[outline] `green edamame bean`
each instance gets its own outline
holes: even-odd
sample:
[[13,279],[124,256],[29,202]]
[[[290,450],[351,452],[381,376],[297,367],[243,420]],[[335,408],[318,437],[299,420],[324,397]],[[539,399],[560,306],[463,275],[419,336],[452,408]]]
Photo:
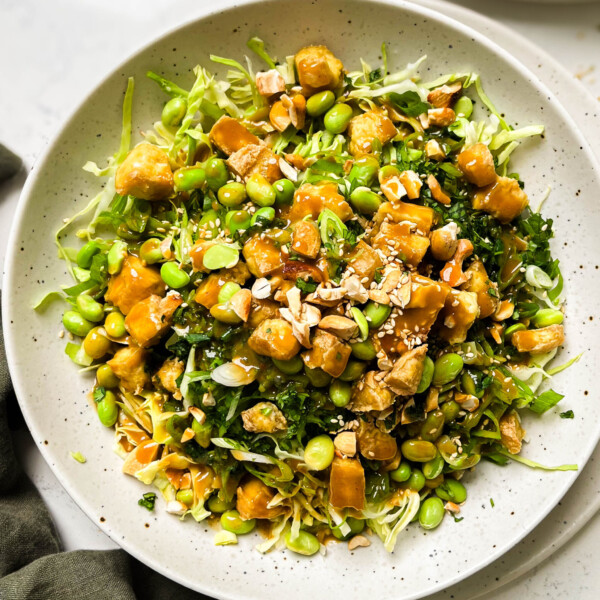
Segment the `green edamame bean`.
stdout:
[[352,388],[351,384],[336,379],[331,382],[329,389],[329,395],[332,402],[336,407],[345,407],[350,401],[352,393]]
[[209,270],[218,270],[222,268],[231,268],[236,265],[239,260],[239,250],[234,246],[223,244],[217,244],[208,248],[203,257],[203,266]]
[[349,360],[346,367],[342,373],[339,377],[339,380],[346,382],[354,381],[358,379],[362,376],[366,369],[366,363],[359,361],[353,360]]
[[462,96],[455,102],[454,108],[455,114],[459,117],[463,117],[468,119],[471,115],[473,111],[473,103],[470,98],[466,96]]
[[438,409],[430,412],[427,416],[421,427],[420,435],[423,440],[432,442],[438,439],[442,433],[445,422],[444,413]]
[[358,519],[351,517],[347,517],[345,522],[350,528],[350,532],[345,535],[341,533],[339,526],[332,528],[332,534],[338,539],[342,541],[347,541],[352,537],[359,534],[364,530],[365,526],[365,521],[362,519]]
[[210,308],[210,314],[216,319],[221,322],[231,324],[237,324],[242,322],[242,320],[233,309],[228,302],[223,303],[219,303],[214,305]]
[[400,483],[408,481],[411,475],[412,471],[410,465],[406,462],[402,461],[396,470],[390,471],[390,477],[392,480]]
[[100,332],[100,328],[95,327],[86,335],[83,342],[83,346],[85,353],[93,359],[99,359],[106,355],[111,347],[111,341],[104,335]]
[[435,491],[436,495],[443,500],[453,502],[457,504],[463,503],[467,497],[467,492],[465,486],[459,481],[453,478],[449,478],[444,481],[444,483],[437,487]]
[[108,314],[104,323],[104,327],[109,336],[116,339],[121,337],[125,335],[126,331],[125,324],[125,317],[119,312],[114,311]]
[[379,183],[382,183],[388,179],[395,177],[400,177],[401,172],[396,166],[392,165],[385,165],[378,171],[378,177]]
[[333,92],[328,90],[313,94],[306,102],[306,112],[312,117],[318,117],[325,113],[332,107],[335,102],[335,96]]
[[94,300],[92,297],[86,294],[80,294],[76,299],[77,309],[83,317],[89,321],[96,322],[102,321],[104,317],[104,312],[103,305]]
[[157,238],[150,238],[143,243],[140,248],[140,258],[148,264],[154,264],[163,260],[164,256],[161,247],[161,241]]
[[230,532],[239,535],[249,534],[255,527],[256,523],[256,519],[247,520],[243,520],[237,510],[228,510],[221,515],[220,522],[223,529]]
[[383,201],[382,197],[372,191],[367,187],[358,187],[353,190],[350,196],[350,202],[355,209],[359,212],[370,215],[376,213]]
[[128,247],[126,242],[118,240],[113,243],[108,252],[107,257],[108,270],[109,274],[114,275],[119,273],[123,265],[124,260],[127,255],[127,251]]
[[348,104],[338,103],[333,106],[325,113],[324,120],[325,129],[333,134],[340,134],[345,131],[349,124],[353,114],[352,109]]
[[435,458],[423,464],[422,471],[425,478],[429,480],[433,480],[441,475],[445,464],[444,460],[439,451],[435,457]]
[[236,207],[243,203],[246,199],[246,188],[243,183],[235,182],[230,182],[219,188],[217,195],[220,203],[227,207]]
[[425,485],[426,480],[421,470],[417,469],[413,469],[411,473],[409,478],[400,486],[404,489],[410,489],[419,492],[422,490]]
[[163,264],[160,271],[161,277],[167,286],[173,289],[179,289],[184,287],[190,283],[190,276],[185,271],[181,270],[176,262],[171,261]]
[[251,225],[251,215],[247,211],[241,210],[243,211],[231,211],[226,214],[225,221],[226,227],[228,228],[230,235],[233,235],[236,231],[240,230],[244,230],[248,229]]
[[285,374],[292,375],[299,373],[303,368],[304,364],[300,356],[297,355],[292,358],[293,359],[285,360],[272,359],[274,364],[281,372]]
[[187,101],[181,97],[175,97],[168,101],[163,108],[161,116],[161,121],[165,127],[176,127],[180,125],[187,111]]
[[356,182],[357,186],[361,186],[369,188],[371,187],[377,176],[379,168],[379,162],[374,156],[364,156],[355,161],[348,175],[348,180],[352,183]]
[[94,324],[86,319],[78,312],[74,310],[68,310],[63,315],[62,321],[66,330],[74,335],[81,337],[85,337],[94,326]]
[[281,179],[272,184],[276,195],[276,199],[275,203],[279,206],[292,204],[295,191],[295,186],[290,180],[286,179]]
[[183,490],[179,490],[176,495],[176,500],[186,505],[186,506],[190,506],[193,502],[194,498],[194,494],[192,489],[185,489]]
[[323,387],[327,386],[331,382],[332,378],[328,373],[319,368],[311,369],[305,366],[304,371],[310,382],[314,387]]
[[264,176],[256,172],[255,174],[251,175],[246,184],[246,190],[249,198],[257,205],[266,207],[274,205],[276,198],[276,194],[273,187]]
[[228,177],[228,172],[226,164],[224,160],[219,158],[213,157],[206,161],[204,167],[206,178],[206,183],[209,189],[216,193],[220,188],[227,183]]
[[107,389],[112,388],[118,387],[119,383],[119,379],[114,372],[111,367],[107,364],[103,364],[97,369],[96,373],[96,377],[98,385]]
[[189,191],[202,188],[206,181],[206,175],[205,171],[202,167],[192,166],[188,166],[176,170],[173,175],[175,187],[176,191]]
[[351,345],[352,354],[358,359],[365,361],[373,360],[376,356],[376,351],[371,340],[367,340],[355,343]]
[[533,316],[531,320],[533,324],[536,328],[541,328],[557,324],[561,324],[564,319],[564,315],[561,311],[553,309],[547,308],[545,309],[541,309]]
[[111,427],[116,423],[118,416],[118,407],[116,403],[116,397],[113,392],[106,390],[104,398],[97,404],[97,411],[100,422],[106,427]]
[[198,229],[202,231],[202,238],[206,240],[211,240],[219,235],[219,230],[217,223],[219,216],[216,210],[211,209],[205,211],[202,215],[202,217],[198,223]]
[[420,382],[417,389],[417,393],[422,393],[426,391],[430,386],[433,378],[434,368],[434,362],[429,356],[425,356],[424,366]]
[[192,422],[192,429],[194,432],[194,438],[197,443],[203,448],[207,448],[211,443],[212,429],[211,425],[207,423],[200,424],[199,422],[194,419]]
[[419,511],[419,522],[423,529],[430,530],[439,526],[443,519],[445,514],[444,506],[442,500],[436,497],[428,497],[422,504]]
[[210,497],[208,501],[208,508],[211,512],[216,513],[223,513],[235,507],[235,503],[233,500],[228,502],[223,500],[216,494]]
[[333,441],[328,435],[324,434],[311,439],[306,445],[304,453],[304,461],[309,469],[320,471],[329,467],[333,460],[335,451]]
[[80,249],[77,255],[76,259],[77,265],[81,268],[88,269],[91,267],[93,258],[95,255],[101,251],[101,249],[98,243],[94,241],[89,241]]
[[459,413],[461,409],[460,405],[453,400],[443,403],[440,408],[444,416],[445,424],[447,424],[455,420]]
[[271,207],[264,207],[257,210],[252,217],[251,222],[251,227],[258,223],[267,224],[274,220],[275,216],[275,210]]
[[433,386],[440,387],[454,380],[460,373],[464,365],[462,357],[455,353],[447,353],[436,360],[434,365],[433,382]]
[[370,329],[376,329],[383,325],[389,316],[392,310],[390,306],[369,301],[363,310],[363,313],[368,321]]
[[229,281],[223,285],[219,291],[217,299],[219,303],[225,303],[231,299],[231,297],[241,290],[241,286],[235,282]]
[[296,538],[292,540],[292,533],[290,530],[285,537],[285,544],[288,549],[296,553],[308,556],[313,555],[319,551],[320,547],[320,543],[314,535],[304,530],[300,530]]
[[419,462],[423,463],[432,460],[437,455],[437,450],[434,444],[428,441],[412,439],[413,440],[407,440],[402,443],[401,450],[402,455],[408,460],[415,462]]

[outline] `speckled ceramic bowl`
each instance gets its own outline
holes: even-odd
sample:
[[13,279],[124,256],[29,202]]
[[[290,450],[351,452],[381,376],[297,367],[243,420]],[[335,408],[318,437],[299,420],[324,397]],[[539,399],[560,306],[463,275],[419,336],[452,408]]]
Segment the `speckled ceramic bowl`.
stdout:
[[[113,434],[101,426],[85,398],[93,378],[79,374],[64,354],[64,340],[59,339],[61,307],[55,305],[42,314],[33,313],[31,306],[44,292],[67,282],[64,266],[57,258],[52,236],[64,218],[84,206],[97,191],[97,180],[80,169],[87,159],[101,162],[118,146],[121,102],[127,75],[136,76],[134,111],[135,131],[151,124],[165,99],[156,86],[143,76],[148,68],[191,81],[190,68],[198,62],[208,65],[209,53],[238,57],[246,52],[245,41],[254,34],[262,35],[276,55],[283,56],[308,43],[326,43],[348,65],[357,65],[359,56],[376,65],[382,40],[388,44],[391,65],[399,67],[427,53],[429,58],[422,74],[429,79],[450,71],[475,70],[483,75],[486,90],[513,124],[545,123],[545,138],[524,144],[514,157],[514,165],[526,183],[532,205],[536,206],[550,185],[553,189],[544,211],[556,221],[555,254],[560,258],[568,289],[567,343],[561,358],[585,351],[581,361],[555,379],[555,387],[567,395],[559,410],[574,409],[575,420],[560,420],[557,410],[525,421],[529,441],[523,455],[546,464],[585,463],[600,435],[600,414],[595,405],[595,382],[599,333],[598,320],[600,207],[597,201],[600,171],[579,131],[548,89],[499,47],[457,22],[413,4],[340,0],[301,2],[297,0],[240,4],[227,0],[213,13],[161,38],[115,70],[84,102],[41,158],[24,191],[13,230],[7,262],[3,316],[10,367],[23,412],[40,449],[67,490],[94,521],[120,545],[153,568],[190,587],[222,599],[329,599],[333,594],[353,598],[375,595],[382,599],[417,598],[456,582],[500,556],[532,529],[553,508],[573,482],[577,473],[534,471],[516,464],[503,468],[484,463],[467,476],[469,497],[459,524],[447,518],[439,529],[427,533],[415,526],[402,534],[395,552],[389,556],[378,541],[350,554],[344,544],[328,546],[327,556],[307,559],[285,552],[261,555],[252,549],[257,540],[247,535],[234,547],[214,547],[211,528],[168,515],[159,501],[153,514],[136,505],[146,487],[121,473],[121,460],[112,452]],[[69,451],[81,451],[88,460],[83,466],[69,457]]]

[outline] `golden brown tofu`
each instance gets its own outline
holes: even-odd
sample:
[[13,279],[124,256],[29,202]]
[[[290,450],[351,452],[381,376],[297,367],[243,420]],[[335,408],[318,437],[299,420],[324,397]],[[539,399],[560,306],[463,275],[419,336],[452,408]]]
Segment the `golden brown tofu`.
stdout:
[[351,154],[358,156],[372,153],[372,144],[375,139],[379,140],[382,146],[391,140],[396,136],[397,132],[396,128],[391,120],[380,110],[371,110],[353,118],[350,122],[348,132],[350,138],[349,149]]
[[272,519],[278,516],[284,512],[284,507],[280,506],[268,508],[268,506],[275,496],[278,490],[271,488],[255,477],[246,477],[237,489],[237,495],[236,508],[243,520],[260,519]]
[[247,145],[238,150],[227,159],[227,164],[231,171],[246,181],[252,175],[258,173],[272,183],[283,177],[279,165],[279,161],[277,157],[270,148],[262,144],[255,144],[251,145]]
[[278,93],[285,92],[286,89],[285,82],[281,74],[275,69],[268,70],[270,71],[256,73],[256,83],[259,94],[263,96],[268,97]]
[[245,263],[240,261],[237,265],[230,269],[222,269],[217,273],[212,273],[202,281],[197,290],[195,296],[195,301],[208,309],[217,304],[219,291],[227,281],[231,281],[243,285],[250,278],[250,273]]
[[428,93],[427,100],[434,108],[447,108],[451,106],[461,93],[462,87],[462,82],[454,82],[454,83],[441,86],[432,90]]
[[423,235],[427,235],[432,227],[435,217],[435,211],[431,208],[404,202],[398,201],[396,202],[387,202],[382,204],[379,208],[374,218],[376,225],[381,225],[386,219],[395,223],[400,223],[403,221],[407,221],[416,225],[417,231]]
[[157,295],[152,295],[134,305],[129,312],[125,320],[125,327],[137,345],[144,348],[149,347],[157,343],[170,327],[175,310],[184,302],[179,293],[170,293],[163,298]]
[[468,181],[476,186],[481,187],[492,184],[496,179],[497,175],[495,169],[493,157],[487,145],[482,143],[478,143],[460,152],[457,158],[458,165]]
[[383,411],[394,403],[394,396],[390,389],[381,384],[375,377],[377,371],[370,371],[363,376],[353,388],[351,402],[349,406],[354,412]]
[[189,253],[192,265],[194,272],[209,272],[209,269],[204,268],[203,261],[204,255],[208,249],[216,244],[216,242],[211,240],[197,240],[190,250]]
[[349,508],[353,508],[357,510],[363,510],[365,505],[365,477],[364,470],[358,458],[341,458],[336,456],[333,460],[331,467],[330,478],[330,491],[329,500],[332,506],[337,509]]
[[282,431],[287,429],[287,420],[279,408],[271,402],[260,402],[250,408],[241,412],[244,427],[247,431],[255,433],[273,433],[277,431]]
[[356,432],[359,452],[364,457],[369,460],[385,461],[394,458],[398,449],[396,440],[389,434],[381,430],[372,423],[361,420],[358,428]]
[[517,454],[521,451],[522,441],[525,436],[526,431],[522,428],[520,419],[518,414],[515,410],[511,410],[502,416],[499,422],[502,443],[511,454]]
[[353,211],[342,195],[338,193],[338,186],[334,183],[330,182],[315,184],[304,184],[295,192],[292,206],[282,211],[283,218],[287,218],[293,222],[298,221],[309,215],[315,222],[323,210],[327,208],[331,210],[343,221],[350,219],[353,215]]
[[279,303],[269,299],[259,299],[253,298],[251,310],[248,321],[248,325],[252,328],[256,328],[263,321],[267,319],[271,319],[279,316]]
[[165,361],[157,373],[157,376],[163,388],[172,394],[176,394],[179,390],[176,381],[183,373],[185,369],[185,365],[184,362],[177,358],[170,358]]
[[412,200],[419,198],[422,185],[422,181],[417,173],[411,170],[405,170],[400,174],[399,178],[407,193],[407,197]]
[[387,385],[392,388],[395,393],[402,396],[409,396],[415,394],[422,377],[427,350],[427,345],[422,345],[406,352],[395,362],[393,368],[386,376],[384,380]]
[[433,108],[429,109],[427,115],[430,126],[442,127],[446,127],[455,121],[456,117],[454,112],[451,108]]
[[305,123],[306,107],[306,98],[300,94],[296,94],[291,97],[284,93],[279,101],[275,102],[272,106],[269,115],[269,119],[274,128],[283,133],[291,124],[297,129],[302,129]]
[[246,263],[251,274],[258,278],[263,277],[271,273],[283,265],[280,249],[276,246],[274,242],[267,238],[263,239],[259,235],[255,235],[244,244],[243,253]]
[[479,315],[479,309],[476,293],[452,289],[446,299],[444,307],[440,313],[439,317],[439,321],[441,325],[439,335],[452,344],[462,343],[466,338],[467,332]]
[[291,246],[292,250],[301,255],[311,259],[315,259],[319,252],[321,245],[321,239],[318,227],[314,221],[300,220],[293,227]]
[[306,366],[312,369],[316,368],[320,368],[333,377],[339,377],[343,372],[346,367],[351,353],[351,347],[343,342],[336,336],[319,329],[316,332],[312,341],[312,350],[303,353],[302,357]]
[[333,90],[341,85],[343,65],[326,46],[310,46],[302,49],[295,56],[295,62],[300,84],[305,92],[310,95],[322,90]]
[[129,391],[136,393],[140,392],[150,381],[150,377],[145,369],[145,364],[147,355],[147,351],[138,347],[123,347],[117,351],[111,360],[107,361],[108,364],[120,380],[123,387]]
[[300,344],[294,335],[292,327],[288,322],[280,318],[275,318],[262,321],[254,331],[248,340],[249,347],[255,352],[260,355],[267,356],[280,360],[288,360],[294,357],[300,351]]
[[383,264],[380,256],[371,246],[362,240],[360,240],[353,250],[346,258],[348,266],[352,267],[356,275],[361,279],[367,276],[368,280],[365,285],[369,285],[373,280],[378,269],[382,268]]
[[383,222],[377,235],[371,241],[373,247],[380,250],[388,257],[396,257],[405,263],[415,267],[419,265],[425,255],[430,244],[428,237],[411,233],[411,228],[410,223],[405,222],[397,224],[395,223]]
[[226,155],[230,155],[244,147],[243,146],[260,144],[260,139],[250,132],[238,121],[228,116],[224,115],[218,119],[211,129],[209,136],[211,142]]
[[173,191],[173,175],[167,154],[161,149],[149,143],[142,143],[132,149],[117,170],[115,178],[116,192],[122,196],[131,195],[144,200],[161,200],[170,196]]
[[135,304],[153,294],[163,296],[166,290],[166,286],[162,279],[158,270],[153,267],[147,266],[136,256],[128,255],[125,259],[120,272],[109,279],[106,300],[117,306],[125,316]]
[[564,341],[564,328],[562,324],[557,324],[538,329],[518,331],[512,335],[511,342],[519,352],[528,352],[532,354],[546,353],[561,345]]
[[499,304],[498,285],[490,280],[486,271],[484,264],[478,260],[474,260],[465,272],[468,279],[466,283],[461,286],[463,290],[476,293],[479,307],[479,318],[482,319],[492,315],[496,310]]
[[477,191],[472,198],[472,205],[474,209],[484,211],[489,213],[503,223],[508,223],[521,214],[528,204],[528,199],[526,194],[520,187],[517,181],[511,178],[505,177],[498,177],[496,182]]

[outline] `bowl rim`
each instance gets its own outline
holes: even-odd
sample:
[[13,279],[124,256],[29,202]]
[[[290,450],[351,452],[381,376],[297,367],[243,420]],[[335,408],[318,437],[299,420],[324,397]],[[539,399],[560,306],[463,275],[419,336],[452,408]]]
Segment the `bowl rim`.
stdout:
[[[156,44],[198,22],[232,10],[255,5],[275,4],[279,0],[220,0],[218,5],[199,5],[192,16],[143,43],[115,66],[107,70],[60,123],[36,159],[20,195],[10,230],[4,268],[4,292],[2,296],[2,316],[6,356],[13,387],[26,423],[44,459],[65,490],[89,519],[126,552],[164,576],[186,587],[222,600],[240,600],[225,589],[206,585],[201,581],[189,579],[161,563],[153,555],[123,536],[107,522],[99,522],[99,513],[65,476],[59,462],[54,462],[52,448],[38,442],[43,437],[38,430],[35,414],[22,399],[27,396],[18,376],[16,361],[18,338],[9,298],[17,276],[14,269],[19,229],[41,172],[55,149],[63,131],[75,121],[87,103],[107,81],[133,60],[140,57]],[[528,68],[501,46],[470,26],[435,10],[410,0],[355,0],[365,3],[403,9],[408,12],[434,21],[463,35],[468,34],[476,43],[485,47],[519,73],[546,97],[572,131],[596,172],[600,175],[600,162],[574,120],[549,88]],[[553,501],[505,544],[496,548],[483,559],[453,576],[435,584],[424,590],[405,596],[403,600],[414,600],[438,592],[463,580],[492,563],[512,548],[541,523],[562,499],[582,471],[600,438],[600,426],[598,426],[594,444],[589,446],[578,466],[578,471],[567,472]],[[531,44],[539,52],[545,52]]]

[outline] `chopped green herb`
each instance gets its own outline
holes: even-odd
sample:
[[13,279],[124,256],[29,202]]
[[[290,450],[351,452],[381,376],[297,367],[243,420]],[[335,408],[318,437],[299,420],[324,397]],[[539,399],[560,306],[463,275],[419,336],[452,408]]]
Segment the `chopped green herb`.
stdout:
[[156,494],[152,492],[147,492],[149,493],[144,493],[142,498],[138,500],[138,505],[146,508],[147,510],[152,511],[154,510],[156,498]]

